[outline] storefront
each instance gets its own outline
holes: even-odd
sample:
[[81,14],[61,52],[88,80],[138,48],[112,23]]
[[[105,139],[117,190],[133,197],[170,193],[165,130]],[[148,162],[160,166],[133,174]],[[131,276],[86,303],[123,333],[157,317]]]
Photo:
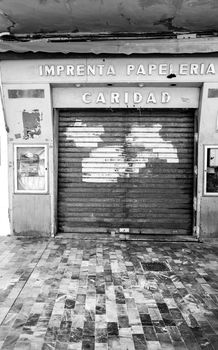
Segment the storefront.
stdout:
[[164,235],[172,237],[196,237],[204,240],[218,236],[218,58],[210,57],[178,56],[148,57],[136,56],[67,58],[47,59],[6,60],[1,62],[1,71],[5,111],[8,128],[10,218],[12,233],[17,235],[52,236],[60,233],[64,235],[93,234],[131,238],[152,235]]

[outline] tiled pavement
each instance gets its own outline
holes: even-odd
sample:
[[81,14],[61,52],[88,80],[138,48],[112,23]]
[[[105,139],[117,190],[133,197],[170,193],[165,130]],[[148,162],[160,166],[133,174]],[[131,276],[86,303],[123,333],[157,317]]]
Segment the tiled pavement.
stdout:
[[[218,349],[218,245],[194,243],[112,242],[82,241],[78,242],[68,239],[54,239],[46,242],[5,237],[0,239],[0,350],[11,350],[82,350],[107,350],[182,349]],[[162,262],[166,265],[163,271],[155,271]],[[152,265],[143,263],[157,263]]]

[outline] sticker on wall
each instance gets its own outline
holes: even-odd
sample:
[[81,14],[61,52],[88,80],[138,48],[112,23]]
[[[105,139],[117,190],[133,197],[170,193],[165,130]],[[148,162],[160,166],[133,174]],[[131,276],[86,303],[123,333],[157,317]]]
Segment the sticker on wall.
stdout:
[[218,89],[208,89],[208,98],[218,98]]
[[45,96],[44,90],[42,89],[9,89],[8,91],[8,95],[9,99],[27,98],[44,98]]
[[25,110],[23,111],[22,116],[24,132],[23,138],[26,140],[35,138],[35,137],[40,135],[41,133],[41,124],[42,116],[39,111],[40,110],[36,109],[29,112],[28,112]]

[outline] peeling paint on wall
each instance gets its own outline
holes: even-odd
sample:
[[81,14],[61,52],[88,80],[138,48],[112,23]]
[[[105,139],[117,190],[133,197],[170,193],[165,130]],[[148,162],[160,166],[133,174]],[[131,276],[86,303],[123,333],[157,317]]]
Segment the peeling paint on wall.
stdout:
[[39,111],[40,110],[36,109],[28,113],[25,109],[22,114],[23,123],[24,133],[23,137],[25,140],[33,138],[40,135],[41,133],[41,124],[42,116]]

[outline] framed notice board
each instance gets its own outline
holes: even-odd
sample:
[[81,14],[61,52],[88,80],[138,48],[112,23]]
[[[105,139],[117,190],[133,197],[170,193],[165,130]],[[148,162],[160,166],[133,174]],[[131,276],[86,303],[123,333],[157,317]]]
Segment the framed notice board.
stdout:
[[216,145],[213,145],[209,146],[205,146],[205,155],[204,174],[204,195],[218,196],[218,146]]
[[14,145],[14,171],[15,189],[15,193],[46,193],[48,190],[48,180],[47,176],[48,172],[47,149],[47,145],[40,145],[33,144],[29,145]]

